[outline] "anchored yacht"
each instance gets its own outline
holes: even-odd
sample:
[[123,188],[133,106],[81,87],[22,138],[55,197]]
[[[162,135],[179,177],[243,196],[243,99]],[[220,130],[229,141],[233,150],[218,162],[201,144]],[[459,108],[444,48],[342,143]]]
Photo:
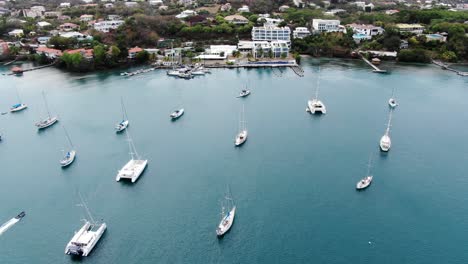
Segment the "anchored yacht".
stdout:
[[116,177],[116,181],[120,181],[120,179],[130,179],[132,183],[136,182],[147,166],[148,160],[145,160],[141,159],[137,152],[129,133],[128,129],[126,132],[127,136],[127,141],[129,142],[129,146],[131,159],[123,166],[121,170],[119,170],[117,175]]
[[[236,211],[236,207],[233,200],[232,195],[231,197],[230,193],[225,197],[225,201],[222,207],[221,218],[221,220],[216,230],[217,237],[221,237],[229,231],[233,224],[235,216]],[[226,215],[224,211],[226,208],[229,210]]]
[[27,105],[22,103],[19,103],[14,105],[10,108],[10,112],[17,112],[23,110],[27,108]]
[[370,156],[369,160],[367,174],[366,174],[367,176],[361,179],[356,185],[356,189],[358,190],[362,190],[370,186],[371,182],[372,184],[373,177],[374,176],[370,175],[371,163],[372,160]]
[[47,118],[40,121],[34,124],[39,128],[37,129],[43,129],[48,127],[54,124],[58,121],[58,117],[56,116],[51,116],[48,106],[46,98],[44,92],[42,92],[43,97],[48,116]]
[[117,133],[121,132],[127,128],[129,124],[129,122],[126,111],[123,100],[123,98],[121,98],[122,116],[122,120],[121,122],[117,124],[115,128]]
[[380,149],[385,152],[388,152],[391,147],[391,141],[389,133],[390,131],[392,115],[392,110],[390,110],[389,119],[385,133],[381,138],[380,141]]
[[389,98],[388,103],[391,108],[395,108],[398,105],[394,95],[395,91],[395,87],[393,87],[392,91],[392,95],[390,99]]
[[308,101],[308,106],[306,110],[306,111],[311,113],[312,114],[320,113],[321,114],[326,114],[326,108],[323,102],[318,99],[319,92],[320,68],[319,66],[319,68],[317,78],[317,82],[315,94],[315,98],[312,99]]
[[184,114],[184,110],[183,108],[181,109],[175,110],[172,114],[171,112],[170,118],[171,116],[172,120],[175,120],[182,116]]
[[235,146],[239,146],[243,144],[247,139],[248,133],[247,131],[245,117],[244,108],[244,106],[240,117],[239,126],[239,132],[236,136],[235,141]]

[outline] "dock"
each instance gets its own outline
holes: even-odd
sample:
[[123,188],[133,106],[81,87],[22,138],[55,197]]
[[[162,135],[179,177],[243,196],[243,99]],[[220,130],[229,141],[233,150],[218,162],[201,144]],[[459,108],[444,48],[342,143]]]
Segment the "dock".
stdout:
[[[40,69],[48,67],[50,67],[56,64],[56,62],[53,62],[53,63],[45,65],[35,67],[27,69],[22,70],[21,74],[22,73],[26,72]],[[18,73],[12,72],[5,75],[14,75]]]
[[442,63],[444,62],[432,60],[432,63],[442,68],[442,69],[451,71],[456,73],[461,76],[467,77],[468,76],[468,72],[459,71],[455,69],[451,68],[450,67],[449,65]]
[[387,73],[387,71],[386,70],[382,70],[375,65],[373,64],[363,56],[362,55],[361,53],[361,58],[369,65],[374,69],[373,72],[376,73]]

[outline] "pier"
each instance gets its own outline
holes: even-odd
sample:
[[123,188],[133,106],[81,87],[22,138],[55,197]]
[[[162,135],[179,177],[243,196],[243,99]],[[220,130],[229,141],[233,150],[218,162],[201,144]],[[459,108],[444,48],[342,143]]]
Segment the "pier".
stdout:
[[440,61],[438,61],[432,60],[432,63],[442,68],[442,69],[451,71],[456,73],[461,76],[468,76],[468,72],[459,71],[455,69],[451,68],[447,65]]
[[375,73],[387,73],[387,71],[386,70],[382,70],[375,65],[373,64],[363,56],[361,55],[363,54],[360,54],[362,59],[375,70],[372,71]]
[[[50,67],[56,64],[56,62],[53,62],[53,63],[46,65],[39,66],[27,69],[22,70],[21,73],[21,74],[25,72],[36,70],[48,67]],[[5,75],[14,75],[18,73],[12,72]]]

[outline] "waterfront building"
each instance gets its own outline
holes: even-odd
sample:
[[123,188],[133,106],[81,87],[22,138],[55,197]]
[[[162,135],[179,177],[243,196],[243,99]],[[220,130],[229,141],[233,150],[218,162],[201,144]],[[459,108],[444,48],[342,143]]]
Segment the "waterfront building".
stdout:
[[80,17],[80,21],[83,22],[88,22],[92,20],[93,19],[93,15],[83,14],[85,15],[81,15]]
[[419,24],[396,24],[396,26],[399,30],[401,32],[411,33],[418,34],[422,34],[425,28],[425,27]]
[[124,21],[122,20],[108,20],[106,21],[101,21],[94,23],[94,29],[101,32],[107,33],[111,30],[115,30],[116,29],[120,26],[124,24]]
[[312,22],[313,30],[317,32],[340,32],[345,31],[342,29],[344,28],[340,26],[340,21],[338,20],[331,20],[317,19],[313,19]]
[[235,24],[248,24],[249,20],[243,16],[239,15],[229,15],[231,16],[227,16],[223,19],[226,21]]
[[206,60],[222,60],[227,59],[228,56],[232,55],[233,51],[237,51],[237,46],[233,45],[210,45],[210,49],[206,49],[204,53],[194,58]]
[[260,52],[264,54],[268,54],[271,50],[274,58],[279,58],[283,55],[288,55],[290,50],[287,41],[279,40],[273,41],[239,41],[237,48],[240,51],[247,52],[251,52],[255,58],[259,57]]
[[310,35],[311,35],[311,33],[308,28],[304,27],[298,27],[294,29],[292,35],[293,33],[293,39],[298,39],[296,38],[302,39]]
[[364,34],[371,37],[374,36],[379,35],[384,33],[384,29],[381,27],[376,26],[372,25],[362,24],[353,24],[355,23],[347,25],[349,27],[353,30],[354,33]]
[[265,25],[261,27],[253,27],[252,30],[252,40],[255,41],[267,41],[282,40],[287,42],[288,46],[291,44],[290,37],[291,32],[289,27],[279,27],[272,25]]
[[246,13],[250,12],[250,10],[248,6],[247,5],[243,5],[242,7],[238,9],[238,12],[243,13],[244,12],[248,12]]
[[136,58],[136,55],[141,52],[143,51],[143,49],[137,46],[128,50],[128,58],[130,59],[132,59]]

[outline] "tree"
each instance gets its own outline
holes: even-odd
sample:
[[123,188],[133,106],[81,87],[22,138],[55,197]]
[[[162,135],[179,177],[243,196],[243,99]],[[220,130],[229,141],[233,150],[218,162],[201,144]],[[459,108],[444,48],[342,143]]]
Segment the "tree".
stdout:
[[149,53],[147,51],[143,50],[143,51],[137,53],[135,57],[138,62],[141,63],[147,62],[149,59]]
[[432,60],[431,59],[429,55],[426,50],[420,49],[406,49],[408,50],[403,50],[399,52],[398,56],[398,60],[402,62],[411,62],[428,63]]
[[395,36],[395,35],[384,39],[383,44],[383,45],[387,50],[392,51],[398,51],[400,46],[401,41],[399,36]]
[[99,65],[104,65],[106,61],[106,52],[103,46],[101,45],[96,45],[93,50],[94,56],[94,61],[96,65],[101,66]]
[[442,60],[450,62],[456,62],[457,60],[458,59],[456,54],[454,53],[456,52],[450,51],[446,51],[442,53],[440,57]]

